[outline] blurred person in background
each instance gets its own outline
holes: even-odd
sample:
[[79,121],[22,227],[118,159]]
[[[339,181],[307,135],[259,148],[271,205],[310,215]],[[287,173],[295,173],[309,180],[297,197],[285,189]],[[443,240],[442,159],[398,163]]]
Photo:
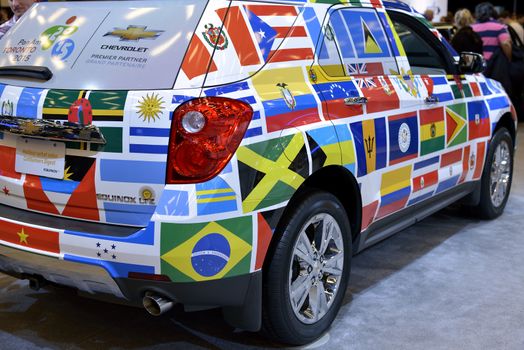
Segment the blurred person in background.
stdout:
[[515,20],[513,19],[511,14],[509,11],[505,10],[500,14],[499,21],[504,24],[514,29],[521,42],[524,43],[524,29],[521,24],[520,24]]
[[519,121],[524,120],[524,54],[524,29],[519,23],[511,18],[511,14],[507,11],[503,11],[499,19],[501,23],[505,23],[511,38],[512,44],[512,61],[510,64],[510,77],[512,85],[512,89],[510,97],[519,117]]
[[450,11],[449,10],[445,16],[441,17],[440,22],[443,23],[453,24],[454,22],[454,17],[453,12]]
[[7,21],[8,21],[11,15],[8,10],[7,8],[0,8],[0,24],[2,24]]
[[524,48],[518,36],[512,27],[507,27],[503,24],[496,21],[497,13],[491,3],[484,2],[478,5],[475,10],[477,22],[471,26],[481,37],[484,45],[483,52],[487,62],[487,67],[485,71],[485,75],[500,82],[510,97],[517,110],[517,113],[522,115],[523,105],[522,95],[524,76]]
[[517,21],[520,25],[524,27],[524,16],[523,14],[519,14],[518,16],[517,14]]
[[432,22],[434,18],[434,11],[430,9],[427,9],[424,13],[424,17],[430,22]]
[[461,9],[456,12],[454,19],[454,24],[458,30],[451,40],[451,44],[455,49],[458,53],[465,52],[474,52],[483,55],[483,43],[481,37],[472,29],[471,25],[475,23],[475,19],[473,17],[471,13],[468,9]]
[[13,16],[6,22],[0,25],[0,40],[5,34],[20,18],[34,3],[39,0],[8,0],[9,6],[13,12]]
[[483,54],[486,61],[489,61],[497,50],[500,48],[509,61],[511,61],[512,51],[511,39],[506,26],[498,22],[496,18],[498,15],[493,5],[487,1],[476,6],[475,11],[475,15],[477,19],[477,23],[472,24],[471,26],[476,33],[480,36],[483,42]]

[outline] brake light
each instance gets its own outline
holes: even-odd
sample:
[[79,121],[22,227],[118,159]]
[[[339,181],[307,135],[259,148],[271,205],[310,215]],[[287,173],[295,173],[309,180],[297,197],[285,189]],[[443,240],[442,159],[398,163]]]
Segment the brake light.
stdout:
[[230,160],[241,142],[251,120],[253,112],[249,104],[237,100],[220,97],[204,97],[189,101],[179,106],[175,111],[173,116],[169,146],[166,182],[169,184],[203,182],[213,178],[221,172]]

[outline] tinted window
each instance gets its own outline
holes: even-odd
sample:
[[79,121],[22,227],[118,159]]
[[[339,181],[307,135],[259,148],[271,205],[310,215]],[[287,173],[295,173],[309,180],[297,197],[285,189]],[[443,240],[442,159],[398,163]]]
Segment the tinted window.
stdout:
[[390,16],[405,51],[413,73],[416,74],[445,74],[449,71],[444,52],[447,51],[434,35],[421,23],[417,20],[406,15],[395,13],[390,13]]
[[332,12],[328,23],[324,29],[324,41],[319,54],[319,62],[328,74],[335,76],[354,75],[383,75],[392,70],[397,71],[396,61],[389,44],[387,36],[378,13],[375,9],[359,8],[341,9]]

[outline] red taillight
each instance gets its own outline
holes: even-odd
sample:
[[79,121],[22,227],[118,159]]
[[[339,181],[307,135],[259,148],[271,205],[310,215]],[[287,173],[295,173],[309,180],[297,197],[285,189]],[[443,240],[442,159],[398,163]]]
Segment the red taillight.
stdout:
[[219,174],[227,164],[240,144],[251,120],[253,113],[252,108],[247,104],[241,101],[220,97],[206,97],[192,100],[180,105],[175,111],[173,116],[169,146],[167,173],[167,184],[201,182],[209,180]]

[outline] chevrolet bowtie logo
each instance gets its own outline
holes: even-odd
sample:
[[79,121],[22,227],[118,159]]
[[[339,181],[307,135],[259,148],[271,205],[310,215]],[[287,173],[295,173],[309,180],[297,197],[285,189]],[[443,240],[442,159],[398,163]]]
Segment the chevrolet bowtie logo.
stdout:
[[130,25],[126,29],[118,28],[114,28],[114,30],[105,34],[104,36],[114,36],[119,37],[121,41],[138,41],[141,39],[148,39],[153,40],[160,36],[164,31],[160,30],[150,30],[146,31],[147,26],[142,26]]

